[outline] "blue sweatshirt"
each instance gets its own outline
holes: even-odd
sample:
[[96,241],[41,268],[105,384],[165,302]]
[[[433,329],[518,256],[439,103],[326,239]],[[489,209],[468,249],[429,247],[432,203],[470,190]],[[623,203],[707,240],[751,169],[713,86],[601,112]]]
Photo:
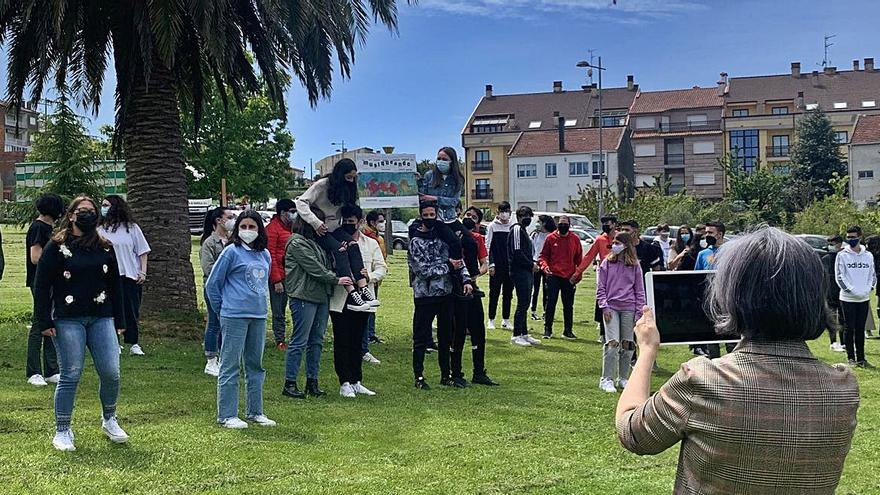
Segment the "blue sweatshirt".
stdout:
[[221,317],[232,318],[266,318],[268,313],[267,304],[268,281],[270,266],[270,256],[267,250],[255,251],[243,244],[239,247],[231,243],[218,257],[212,269],[206,285],[207,296],[211,305]]

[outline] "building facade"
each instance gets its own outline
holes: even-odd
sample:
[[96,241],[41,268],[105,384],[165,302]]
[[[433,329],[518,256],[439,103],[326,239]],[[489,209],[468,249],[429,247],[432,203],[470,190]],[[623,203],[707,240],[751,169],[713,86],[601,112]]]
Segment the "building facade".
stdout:
[[16,185],[16,169],[15,164],[24,161],[27,153],[31,148],[33,135],[39,131],[39,115],[31,106],[23,106],[18,112],[1,101],[0,106],[5,117],[5,129],[2,137],[2,147],[0,153],[0,191],[2,191],[2,200],[9,201],[14,200],[14,193]]
[[372,148],[364,147],[353,149],[346,149],[345,151],[330,155],[323,158],[314,164],[314,169],[318,175],[322,176],[330,173],[337,162],[344,158],[348,158],[354,161],[356,154],[375,153],[375,152]]
[[[116,194],[125,197],[127,192],[125,164],[125,160],[99,160],[93,162],[92,171],[99,175],[98,183],[103,187],[105,195]],[[24,162],[15,164],[16,188],[42,188],[51,177],[47,170],[54,162]]]
[[861,206],[877,204],[880,193],[880,115],[861,115],[857,120],[849,146],[848,154],[849,158],[848,166],[850,179],[849,186],[850,198]]

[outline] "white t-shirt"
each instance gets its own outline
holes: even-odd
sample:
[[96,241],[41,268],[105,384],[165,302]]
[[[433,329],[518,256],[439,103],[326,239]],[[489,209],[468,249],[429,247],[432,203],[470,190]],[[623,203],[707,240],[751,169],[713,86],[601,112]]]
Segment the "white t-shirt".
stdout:
[[151,250],[140,228],[137,224],[130,224],[126,230],[125,225],[119,225],[115,232],[106,230],[103,226],[99,228],[99,234],[112,243],[116,257],[120,275],[124,276],[133,280],[138,279],[140,269],[139,256],[150,252]]
[[663,257],[664,267],[668,267],[670,252],[673,241],[672,237],[668,237],[666,241],[663,241],[658,235],[654,241],[661,249],[663,253]]

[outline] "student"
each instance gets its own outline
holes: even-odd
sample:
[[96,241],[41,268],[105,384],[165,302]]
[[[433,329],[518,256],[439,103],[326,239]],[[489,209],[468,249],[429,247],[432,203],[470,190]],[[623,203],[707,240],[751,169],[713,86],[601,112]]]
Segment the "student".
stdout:
[[[840,302],[840,288],[837,284],[835,274],[835,267],[837,255],[843,248],[843,238],[839,235],[835,235],[827,238],[828,248],[828,252],[822,256],[822,264],[825,272],[827,285],[826,300],[831,312],[831,318],[836,319],[828,324],[828,329],[830,340],[830,350],[837,352],[845,352],[844,339],[842,330],[844,322],[843,314]],[[840,339],[837,338],[839,333]]]
[[[48,193],[40,196],[34,203],[39,215],[29,227],[26,238],[26,285],[31,291],[33,296],[33,285],[36,268],[44,248],[51,239],[54,224],[63,214],[65,206],[59,195]],[[42,334],[33,324],[29,329],[27,344],[26,376],[28,384],[36,386],[45,386],[49,383],[58,383],[60,377],[55,345],[51,336]],[[42,368],[41,365],[41,350],[42,352]]]
[[670,228],[668,224],[659,224],[656,229],[657,236],[652,243],[661,248],[662,254],[663,252],[664,267],[668,269],[671,248],[674,240],[670,238]]
[[[351,285],[352,279],[345,277],[337,277],[331,266],[329,255],[315,242],[318,237],[312,226],[299,217],[294,223],[294,232],[288,239],[285,250],[285,275],[284,284],[293,319],[293,329],[286,354],[285,379],[282,395],[303,400],[307,394],[318,397],[326,394],[319,388],[318,379],[320,359],[329,316],[329,301],[336,285]],[[304,392],[298,389],[297,379],[304,350],[306,355],[306,387]],[[320,209],[312,207],[312,212],[322,221],[324,216]]]
[[453,380],[464,381],[464,376],[462,370],[462,360],[465,338],[470,334],[472,353],[473,371],[471,383],[489,386],[499,385],[489,377],[485,368],[486,333],[483,306],[483,299],[485,295],[477,285],[477,279],[488,273],[488,251],[485,245],[485,239],[478,231],[478,227],[482,221],[482,212],[475,208],[469,208],[465,213],[465,218],[461,221],[474,241],[475,251],[465,250],[463,259],[473,282],[473,298],[469,300],[457,299],[456,304],[460,310],[456,312],[456,329],[464,329],[454,334],[451,364]]
[[640,228],[638,223],[634,219],[620,223],[621,231],[630,234],[631,239],[636,251],[643,274],[653,271],[663,271],[665,266],[663,252],[660,246],[652,243],[642,242],[640,238]]
[[131,345],[129,354],[143,357],[144,353],[139,343],[139,317],[142,298],[142,288],[147,276],[148,256],[151,250],[149,245],[137,223],[135,222],[128,205],[123,198],[117,195],[109,195],[101,202],[101,224],[98,230],[101,235],[113,244],[122,281],[124,314],[126,319],[123,343]]
[[870,296],[877,283],[874,261],[874,257],[866,248],[861,245],[862,229],[858,226],[852,226],[846,232],[846,244],[841,251],[837,254],[835,266],[835,276],[837,284],[841,290],[839,295],[840,305],[844,314],[844,342],[848,359],[851,365],[865,368],[870,366],[865,357],[865,325],[870,307]]
[[[724,224],[720,222],[708,222],[705,226],[705,234],[702,238],[701,247],[704,242],[706,247],[699,252],[695,265],[694,270],[700,271],[709,270],[714,270],[718,251],[724,243],[724,239],[726,228]],[[720,356],[720,348],[719,344],[694,345],[694,351],[695,355],[700,355],[714,359]],[[735,349],[736,344],[728,343],[725,346],[728,353]]]
[[[471,217],[475,219],[479,217],[479,221],[476,221],[476,227],[472,231],[472,233],[478,233],[483,239],[487,234],[487,230],[486,226],[482,224],[484,214],[482,210],[474,206],[470,206],[465,212],[466,215],[470,214]],[[488,253],[488,245],[486,248]]]
[[[556,225],[552,217],[545,215],[538,216],[538,224],[532,233],[531,238],[533,246],[535,261],[537,263],[545,241],[548,235],[556,230]],[[536,312],[539,294],[543,293],[542,307],[546,312],[547,302],[546,277],[544,271],[540,270],[534,273],[534,278],[531,305],[531,319],[535,321],[543,319],[543,315],[539,316]]]
[[[602,232],[592,244],[583,258],[575,273],[570,280],[573,285],[577,285],[582,279],[583,273],[597,261],[600,263],[611,253],[611,245],[619,227],[617,217],[613,215],[607,215],[600,219]],[[599,337],[598,342],[604,343],[605,339],[605,325],[603,315],[598,305],[597,299],[594,306],[594,321],[598,323]]]
[[682,260],[687,254],[690,242],[694,235],[692,230],[686,225],[682,225],[678,230],[675,241],[672,244],[670,248],[667,266],[668,270],[677,270],[678,267]]
[[533,247],[526,230],[531,223],[533,215],[532,209],[527,206],[522,206],[517,209],[516,215],[517,223],[512,226],[508,238],[508,250],[510,273],[510,277],[516,292],[517,302],[514,317],[513,337],[511,339],[512,344],[522,346],[540,345],[541,341],[529,336],[526,315],[529,303],[534,272],[538,271],[538,266],[534,259]]
[[549,340],[552,336],[556,305],[560,295],[562,296],[564,326],[563,337],[567,339],[576,339],[573,329],[573,312],[576,286],[572,284],[571,280],[582,260],[583,251],[579,238],[570,232],[570,218],[566,215],[561,215],[555,231],[548,235],[539,254],[538,263],[542,273],[546,275],[546,287],[545,294],[547,298],[545,307],[544,326],[544,338]]
[[600,390],[611,393],[616,392],[615,383],[622,389],[626,387],[631,369],[631,362],[635,347],[633,334],[635,321],[641,317],[642,309],[646,305],[643,274],[632,239],[632,234],[621,232],[614,237],[611,255],[601,264],[598,272],[597,295],[606,325],[606,341],[604,345],[602,375],[599,385]]
[[[297,213],[314,228],[318,236],[318,243],[333,257],[337,276],[353,278],[354,285],[344,287],[349,294],[349,306],[354,311],[367,312],[369,307],[376,306],[380,303],[369,290],[363,271],[362,259],[356,243],[344,230],[339,230],[340,210],[345,204],[355,204],[358,198],[357,187],[357,167],[351,159],[343,158],[335,164],[331,173],[314,182],[310,188],[295,200]],[[318,207],[324,213],[326,221],[321,222],[311,211],[311,205]]]
[[377,393],[363,385],[363,362],[361,353],[362,337],[369,312],[353,311],[346,302],[347,298],[344,286],[337,285],[330,300],[330,318],[332,323],[333,339],[333,362],[340,386],[340,396],[347,398],[354,398],[358,395],[375,396]]
[[249,424],[238,417],[240,362],[244,362],[246,385],[246,420],[261,426],[276,426],[275,422],[265,416],[263,409],[263,387],[265,372],[262,362],[266,333],[268,279],[270,267],[270,256],[266,248],[268,242],[262,218],[255,210],[245,210],[238,216],[230,238],[230,245],[224,249],[213,267],[206,286],[209,301],[220,316],[223,343],[220,356],[220,370],[217,386],[217,419],[221,427],[233,429],[245,429]]
[[415,308],[413,318],[413,369],[416,388],[426,390],[430,388],[424,377],[424,358],[427,346],[432,337],[431,322],[437,317],[438,351],[441,375],[441,384],[449,386],[453,385],[450,367],[450,350],[452,338],[454,313],[452,276],[460,276],[464,294],[471,294],[472,289],[470,276],[462,261],[452,259],[449,245],[441,239],[435,229],[439,222],[437,218],[438,206],[434,203],[420,203],[420,221],[417,228],[413,230],[408,251],[408,264],[413,277],[412,283]]
[[199,254],[201,268],[203,273],[203,293],[208,316],[207,318],[204,339],[204,351],[207,362],[203,373],[216,377],[219,375],[220,323],[219,316],[209,302],[206,288],[208,278],[215,263],[220,254],[226,246],[235,224],[235,217],[231,208],[220,206],[208,212],[205,219]]
[[510,331],[513,327],[509,320],[510,316],[513,293],[513,286],[510,275],[507,249],[509,233],[512,225],[511,221],[511,206],[507,201],[503,201],[498,205],[497,214],[488,227],[486,235],[486,246],[489,253],[489,271],[490,283],[487,329],[495,329],[495,319],[499,297],[501,295],[502,313],[501,327]]
[[269,276],[269,298],[272,314],[272,329],[276,348],[280,350],[287,350],[287,345],[285,341],[286,331],[286,310],[288,303],[288,297],[285,291],[285,255],[287,242],[291,235],[293,222],[296,217],[296,207],[293,200],[285,198],[277,201],[276,206],[276,213],[265,228],[268,238],[268,251],[271,257],[271,268]]
[[[384,214],[377,210],[373,210],[366,214],[366,224],[363,230],[363,234],[377,242],[379,246],[384,260],[387,260],[387,253],[384,236],[386,229],[386,222]],[[369,313],[367,326],[368,330],[367,339],[367,352],[370,343],[379,344],[384,342],[376,333],[375,329],[376,315],[374,311]],[[374,294],[378,297],[381,281],[376,281],[373,288]]]
[[702,248],[701,247],[703,240],[702,236],[698,234],[694,234],[684,251],[676,257],[675,263],[675,271],[693,271],[696,265],[697,259]]
[[126,331],[121,276],[117,267],[117,257],[110,242],[98,234],[98,206],[91,198],[81,196],[72,201],[58,231],[46,245],[39,260],[32,284],[34,297],[33,327],[45,336],[54,337],[60,366],[60,379],[55,391],[55,408],[56,432],[52,443],[55,448],[62,451],[76,451],[71,425],[77,388],[83,370],[86,347],[90,351],[99,379],[99,395],[102,407],[102,430],[113,443],[126,443],[129,437],[119,426],[116,415],[120,381],[118,335]]

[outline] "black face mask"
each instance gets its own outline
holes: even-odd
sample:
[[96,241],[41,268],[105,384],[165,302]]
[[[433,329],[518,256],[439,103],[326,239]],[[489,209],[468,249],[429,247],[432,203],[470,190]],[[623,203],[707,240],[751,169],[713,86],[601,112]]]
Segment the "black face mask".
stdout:
[[474,220],[468,217],[462,220],[462,225],[469,230],[473,230],[476,228],[476,224]]
[[342,224],[340,227],[343,231],[350,235],[352,235],[356,232],[357,228],[357,224]]
[[713,236],[706,236],[705,238],[707,246],[715,246],[717,243],[717,239]]
[[428,219],[422,219],[422,222],[425,227],[429,229],[433,229],[436,225],[437,223],[437,219],[435,218],[432,218]]
[[567,234],[569,232],[570,226],[569,224],[558,224],[557,227],[558,232],[563,235]]
[[524,217],[520,222],[520,223],[523,227],[527,227],[531,224],[532,218],[533,217]]
[[91,232],[96,228],[98,221],[98,217],[96,213],[91,211],[85,211],[76,214],[76,219],[74,223],[79,229],[85,233]]
[[612,230],[611,225],[605,224],[603,224],[602,227],[602,232],[607,234],[611,232]]

